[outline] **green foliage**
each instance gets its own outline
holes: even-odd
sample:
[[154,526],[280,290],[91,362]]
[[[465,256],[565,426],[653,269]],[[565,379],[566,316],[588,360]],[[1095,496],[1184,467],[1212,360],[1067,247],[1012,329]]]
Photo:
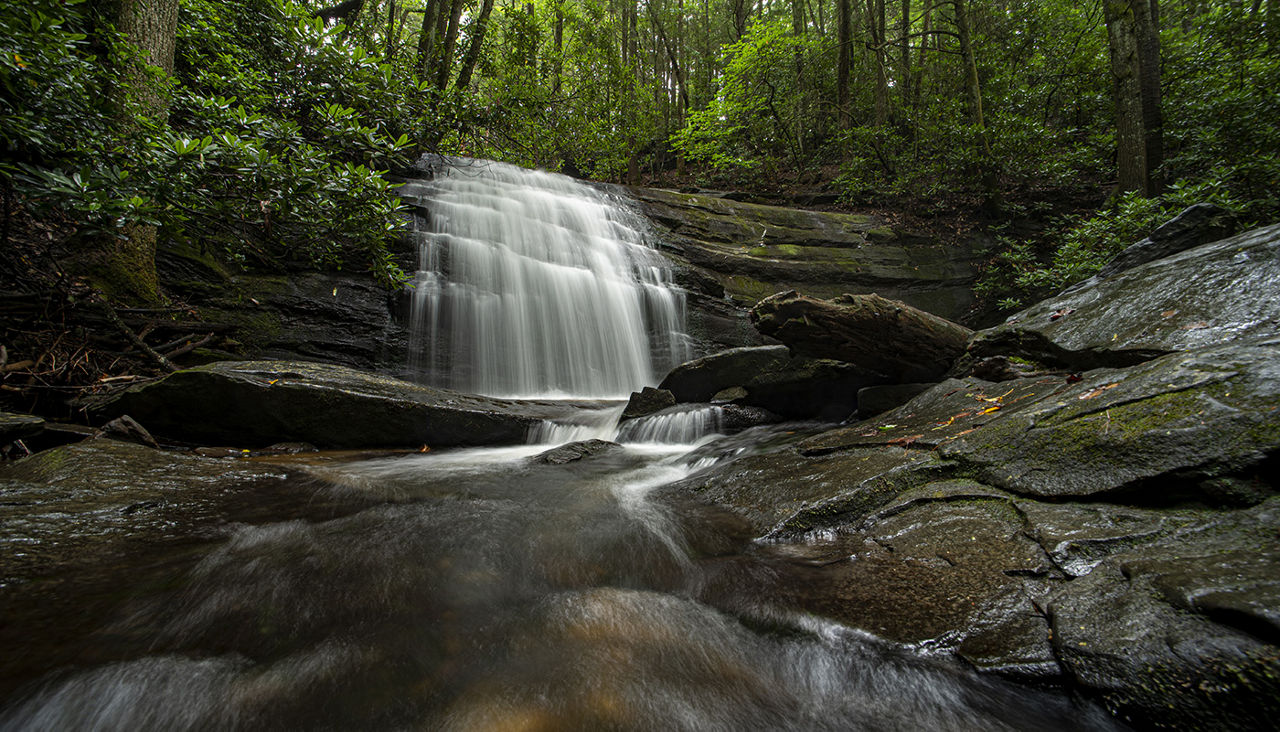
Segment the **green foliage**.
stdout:
[[1144,198],[1133,192],[1120,197],[1109,208],[1083,220],[1073,222],[1063,221],[1047,242],[1053,253],[1046,264],[1037,255],[1036,244],[1003,236],[998,239],[1000,251],[987,266],[975,289],[979,297],[996,302],[1001,309],[1015,309],[1093,275],[1126,247],[1144,238],[1160,225],[1194,203],[1211,202],[1238,214],[1246,210],[1221,181],[1199,183],[1177,182],[1158,198]]
[[814,136],[812,100],[801,80],[814,69],[821,68],[820,47],[813,39],[793,32],[787,19],[760,20],[753,24],[741,40],[724,48],[725,63],[718,93],[705,108],[690,114],[684,128],[672,136],[671,144],[691,160],[706,164],[719,171],[735,172],[754,169],[762,165],[771,171],[784,161],[798,167],[808,162]]
[[158,119],[148,101],[127,98],[121,72],[137,60],[134,50],[80,4],[38,0],[24,11],[0,14],[0,44],[13,50],[0,65],[8,102],[0,111],[0,133],[10,154],[0,171],[18,196],[36,211],[57,212],[77,223],[80,239],[116,234],[135,222],[160,227],[161,241],[195,242],[234,261],[254,260],[270,264],[297,258],[323,267],[366,266],[389,282],[402,278],[385,246],[401,224],[394,190],[384,176],[386,168],[405,162],[405,154],[429,122],[428,107],[401,101],[422,96],[417,88],[344,37],[341,26],[329,27],[287,0],[243,0],[233,3],[185,0],[182,7],[175,74],[171,79],[148,67],[148,93],[163,93],[170,114]]

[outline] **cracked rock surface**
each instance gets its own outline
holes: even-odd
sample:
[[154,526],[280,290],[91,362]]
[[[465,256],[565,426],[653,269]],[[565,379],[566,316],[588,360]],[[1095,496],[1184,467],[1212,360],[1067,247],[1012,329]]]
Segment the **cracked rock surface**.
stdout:
[[[1090,283],[1034,306],[998,328],[976,334],[971,352],[1081,369],[1075,373],[1036,370],[1036,375],[996,382],[969,376],[942,381],[895,409],[844,426],[801,428],[658,492],[661,501],[705,507],[700,532],[718,526],[720,538],[694,546],[713,573],[705,591],[709,599],[731,609],[748,596],[777,598],[784,610],[818,614],[905,644],[952,653],[985,671],[1078,685],[1124,719],[1147,728],[1269,728],[1280,713],[1280,371],[1280,269],[1280,227],[1271,227],[1175,254]],[[772,570],[748,571],[731,559],[732,545]]]

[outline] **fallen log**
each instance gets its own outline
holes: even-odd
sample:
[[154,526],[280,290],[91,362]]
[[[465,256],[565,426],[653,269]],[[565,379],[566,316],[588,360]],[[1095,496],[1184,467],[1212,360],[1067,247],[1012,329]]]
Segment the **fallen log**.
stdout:
[[875,295],[842,295],[830,301],[815,299],[790,291],[768,297],[756,305],[749,315],[759,331],[785,343],[794,354],[848,362],[897,382],[929,381],[941,378],[964,351],[972,332],[968,328],[900,302]]

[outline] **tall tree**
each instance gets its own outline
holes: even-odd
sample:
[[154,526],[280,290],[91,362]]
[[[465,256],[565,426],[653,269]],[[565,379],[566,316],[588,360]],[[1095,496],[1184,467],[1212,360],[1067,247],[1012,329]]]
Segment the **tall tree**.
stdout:
[[957,35],[964,72],[966,99],[970,122],[978,135],[978,163],[980,180],[986,195],[984,206],[988,208],[999,207],[999,195],[998,172],[992,151],[984,113],[982,91],[970,22],[968,0],[953,0],[952,4],[954,12]]
[[494,2],[494,0],[483,0],[479,16],[475,21],[469,37],[467,50],[455,84],[457,89],[464,91],[469,87],[474,70],[479,59]]
[[840,127],[848,130],[852,125],[849,87],[852,62],[852,29],[850,0],[837,0],[837,27],[838,47],[837,70],[837,105]]
[[1108,0],[1104,4],[1109,43],[1116,122],[1118,187],[1121,192],[1134,191],[1149,197],[1159,192],[1158,170],[1163,161],[1163,129],[1160,73],[1157,0]]
[[[135,114],[152,118],[159,124],[168,117],[168,102],[156,85],[158,81],[148,73],[143,64],[158,68],[166,77],[173,73],[179,0],[118,0],[108,8],[116,29],[142,53],[140,58],[126,58],[127,68],[121,76],[125,81],[115,93],[115,101],[120,110],[122,138],[129,139],[137,134]],[[119,234],[104,243],[104,273],[109,284],[123,296],[143,300],[154,300],[158,294],[155,261],[157,234],[156,226],[135,222],[124,226]]]

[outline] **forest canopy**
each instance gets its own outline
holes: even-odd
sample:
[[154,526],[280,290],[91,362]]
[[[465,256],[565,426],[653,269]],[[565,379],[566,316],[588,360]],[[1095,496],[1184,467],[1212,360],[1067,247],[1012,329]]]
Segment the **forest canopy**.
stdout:
[[[1008,303],[1082,276],[1184,203],[1211,199],[1253,221],[1275,218],[1280,170],[1280,0],[1100,0],[1083,2],[880,0],[350,0],[331,7],[285,0],[31,1],[8,4],[0,17],[0,127],[6,244],[17,215],[57,220],[70,250],[125,252],[145,260],[148,246],[195,245],[229,262],[268,267],[295,260],[323,267],[367,268],[391,284],[402,276],[387,246],[403,224],[392,173],[423,151],[486,157],[608,181],[756,188],[787,182],[824,185],[847,207],[884,203],[920,207],[948,195],[1001,215],[1027,214],[1025,190],[1093,189],[1104,206],[1089,217],[1054,223],[1048,250],[1016,237],[1004,240],[984,282],[985,294]],[[155,297],[155,282],[131,279],[116,269],[117,290],[135,298]],[[141,32],[147,12],[172,19],[165,39]]]

